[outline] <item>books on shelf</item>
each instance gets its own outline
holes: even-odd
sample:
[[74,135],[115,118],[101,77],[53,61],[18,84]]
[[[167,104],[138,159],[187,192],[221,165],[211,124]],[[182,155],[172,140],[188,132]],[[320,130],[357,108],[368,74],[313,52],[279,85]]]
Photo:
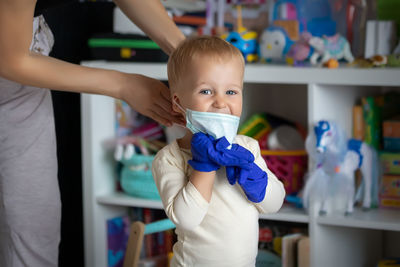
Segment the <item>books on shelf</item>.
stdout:
[[363,107],[360,105],[355,105],[353,108],[353,138],[357,139],[358,140],[364,140],[365,129],[363,113]]
[[308,236],[304,236],[298,241],[297,248],[297,266],[300,267],[309,267],[310,265],[310,239]]
[[[376,96],[366,96],[361,98],[361,105],[358,104],[353,107],[353,138],[364,141],[376,149],[382,149],[394,151],[393,144],[400,144],[398,135],[400,131],[399,125],[400,123],[400,93],[394,92],[390,92]],[[386,146],[383,141],[388,138]],[[362,109],[362,115],[361,113],[360,106]],[[393,138],[398,140],[393,140]],[[398,150],[400,150],[400,145]]]
[[[309,238],[300,233],[293,233],[295,234],[290,234],[283,237],[282,240],[282,267],[295,267],[299,265],[298,256],[300,253],[304,253],[306,249],[305,243],[304,242],[300,243],[301,240]],[[305,262],[307,261],[307,257],[310,257],[307,255],[301,255],[301,259]],[[305,253],[307,254],[307,250]]]
[[[381,166],[379,193],[379,207],[384,208],[400,208],[400,192],[395,191],[396,187],[400,187],[400,112],[400,93],[396,92],[390,92],[376,96],[366,96],[361,99],[362,115],[360,113],[360,105],[353,106],[353,137],[369,144],[379,151],[379,162]],[[361,130],[364,126],[364,131]]]
[[120,216],[122,217],[117,217],[107,220],[106,225],[107,223],[107,253],[108,267],[122,267],[126,248],[129,236],[130,224],[131,224],[130,220],[128,216]]
[[[172,248],[175,241],[175,237],[174,230],[169,230],[165,231],[144,236],[140,259],[155,257],[159,255],[166,255],[170,252],[172,252]],[[159,210],[147,208],[139,208],[135,207],[130,209],[130,216],[132,221],[141,221],[146,224],[166,218],[166,216],[163,210]]]
[[256,264],[256,266],[278,266],[295,266],[306,267],[309,262],[309,243],[301,240],[308,239],[306,226],[302,224],[292,223],[279,223],[268,221],[264,221],[260,220],[259,237],[259,254],[257,257],[257,263],[269,263],[266,265],[260,265]]
[[370,145],[376,149],[380,149],[381,129],[381,125],[380,127],[381,119],[380,106],[376,98],[372,96],[368,96],[361,99],[363,110],[363,116],[365,123],[365,127],[364,142]]

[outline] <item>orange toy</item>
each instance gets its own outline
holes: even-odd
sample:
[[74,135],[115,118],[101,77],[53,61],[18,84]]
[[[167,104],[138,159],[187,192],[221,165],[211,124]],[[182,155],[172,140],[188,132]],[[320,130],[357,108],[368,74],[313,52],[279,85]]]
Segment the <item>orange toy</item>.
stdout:
[[324,67],[331,68],[338,68],[339,66],[339,64],[337,60],[332,58],[330,59],[323,64]]

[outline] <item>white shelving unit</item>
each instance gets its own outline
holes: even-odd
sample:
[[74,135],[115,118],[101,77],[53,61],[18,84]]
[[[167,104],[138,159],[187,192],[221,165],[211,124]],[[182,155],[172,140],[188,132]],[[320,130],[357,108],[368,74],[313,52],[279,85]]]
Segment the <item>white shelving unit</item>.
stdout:
[[[252,64],[246,66],[243,119],[253,112],[264,111],[283,116],[309,126],[319,119],[331,119],[340,123],[350,136],[351,130],[352,107],[361,96],[377,94],[389,90],[400,90],[400,69],[368,69],[340,68],[335,70],[314,68],[296,68],[285,66],[277,66]],[[82,126],[84,209],[85,259],[86,267],[107,267],[106,238],[106,219],[126,213],[127,207],[142,207],[162,209],[161,202],[133,198],[115,191],[115,178],[113,161],[101,145],[104,140],[114,136],[115,119],[114,100],[107,97],[95,95],[82,95]],[[356,267],[361,266],[375,266],[378,260],[385,256],[400,256],[400,212],[391,210],[373,210],[365,212],[357,209],[350,217],[339,214],[331,214],[321,217],[313,207],[309,213],[285,205],[278,214],[261,215],[260,219],[267,219],[290,222],[298,222],[308,224],[309,234],[311,242],[311,263],[313,267],[346,266]],[[166,65],[161,63],[116,63],[101,61],[82,62],[82,65],[142,74],[162,80],[167,80]]]

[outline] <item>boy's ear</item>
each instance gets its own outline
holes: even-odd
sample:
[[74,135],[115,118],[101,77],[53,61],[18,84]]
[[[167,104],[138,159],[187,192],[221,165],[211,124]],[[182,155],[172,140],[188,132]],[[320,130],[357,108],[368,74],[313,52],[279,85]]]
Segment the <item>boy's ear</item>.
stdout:
[[180,106],[180,101],[178,95],[177,97],[176,93],[173,93],[172,98],[173,102],[172,100],[172,107],[173,111],[178,113],[182,113],[182,112],[181,108],[176,104],[179,104]]

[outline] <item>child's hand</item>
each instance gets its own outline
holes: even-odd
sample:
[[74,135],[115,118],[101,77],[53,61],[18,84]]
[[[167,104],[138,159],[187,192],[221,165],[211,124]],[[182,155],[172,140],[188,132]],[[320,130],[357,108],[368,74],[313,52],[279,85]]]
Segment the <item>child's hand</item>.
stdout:
[[234,166],[230,166],[226,167],[226,172],[229,183],[233,186],[237,180],[240,186],[241,186],[247,197],[251,201],[256,203],[260,202],[264,199],[267,185],[268,183],[268,177],[267,173],[260,168],[254,163],[251,163],[249,168],[243,168]]
[[215,153],[214,145],[213,143],[214,139],[211,137],[202,133],[197,133],[192,136],[191,143],[192,160],[187,161],[194,169],[198,171],[205,172],[215,171],[219,169],[220,165],[212,161],[210,155]]
[[[218,170],[220,166],[238,166],[246,168],[250,163],[254,161],[254,157],[251,152],[245,149],[244,150],[236,149],[226,149],[230,145],[228,141],[223,137],[216,140],[212,137],[203,133],[197,133],[193,135],[191,142],[191,148],[193,159],[189,161],[189,164],[195,169],[199,171],[203,171],[207,172],[215,170]],[[231,148],[236,147],[234,143]]]

